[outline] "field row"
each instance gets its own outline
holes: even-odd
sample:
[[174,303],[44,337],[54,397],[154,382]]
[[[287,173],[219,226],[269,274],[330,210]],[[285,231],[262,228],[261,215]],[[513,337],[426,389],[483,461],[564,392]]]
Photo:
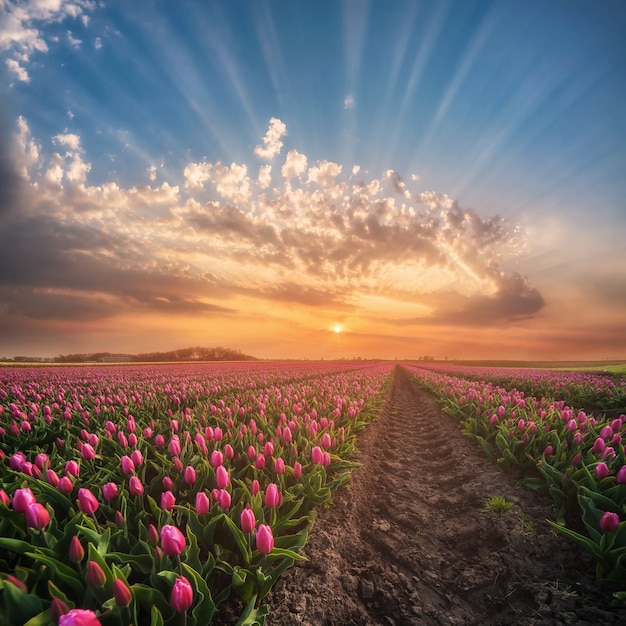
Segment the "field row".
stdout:
[[[543,370],[491,370],[487,368],[449,368],[446,374],[439,368],[406,366],[419,383],[436,394],[445,411],[461,422],[465,432],[480,444],[489,458],[521,476],[526,486],[549,494],[554,499],[556,519],[552,526],[591,552],[597,561],[598,580],[623,584],[626,579],[626,457],[624,449],[626,434],[626,415],[595,415],[584,410],[588,405],[577,406],[566,399],[593,398],[592,409],[602,388],[607,392],[607,402],[614,408],[623,405],[624,381],[615,381],[613,377],[572,373],[554,373]],[[587,534],[576,533],[565,524],[573,516],[581,517]]]
[[50,368],[0,370],[0,623],[37,625],[44,624],[209,624],[221,603],[236,593],[246,604],[240,623],[262,623],[268,608],[260,603],[277,579],[298,558],[311,526],[314,507],[328,501],[334,489],[347,482],[357,433],[375,413],[392,366],[314,363],[264,364],[248,363],[223,365]]

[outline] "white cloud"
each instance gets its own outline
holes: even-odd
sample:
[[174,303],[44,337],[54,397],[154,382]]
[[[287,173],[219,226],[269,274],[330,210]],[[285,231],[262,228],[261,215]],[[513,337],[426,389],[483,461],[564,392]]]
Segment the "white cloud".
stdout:
[[281,138],[287,134],[286,126],[279,118],[271,118],[269,127],[263,139],[264,146],[257,146],[254,151],[255,155],[266,160],[270,160],[280,153],[280,151],[283,145]]
[[416,174],[411,174],[410,178],[411,178],[412,181],[418,181],[420,180],[420,176]]
[[358,174],[360,170],[361,169],[359,165],[354,165],[352,169],[352,175],[354,176]]
[[344,110],[349,110],[354,108],[355,106],[355,100],[353,96],[351,95],[347,95],[344,100]]
[[257,183],[261,189],[266,189],[270,186],[271,182],[271,165],[267,164],[269,165],[264,165],[260,167],[258,176]]
[[77,48],[82,44],[82,40],[75,38],[70,30],[68,30],[67,33],[67,37],[69,42],[73,47]]
[[213,170],[213,177],[216,183],[216,189],[224,198],[239,203],[245,203],[250,197],[250,180],[247,174],[247,166],[233,163],[229,166],[224,167],[218,162]]
[[152,165],[147,169],[150,181],[155,181],[156,179],[156,173],[157,169],[155,165]]
[[27,70],[20,65],[19,62],[14,59],[7,59],[6,64],[10,71],[16,76],[19,81],[25,82],[29,82],[30,78]]
[[322,187],[327,187],[333,184],[336,177],[340,175],[342,171],[342,167],[334,162],[323,161],[317,166],[311,167],[308,172],[308,183],[315,183]]
[[102,43],[102,39],[100,37],[96,37],[94,41],[94,48],[97,49],[101,49],[103,45]]
[[203,162],[201,163],[189,163],[185,168],[183,173],[185,178],[185,187],[188,189],[201,189],[206,181],[210,180],[211,172],[213,166],[211,163]]
[[80,141],[80,137],[78,135],[70,133],[63,134],[59,134],[53,137],[53,139],[55,142],[68,147],[72,150],[81,151]]
[[281,170],[282,175],[285,179],[289,179],[300,176],[307,170],[307,157],[296,150],[289,150],[286,160]]

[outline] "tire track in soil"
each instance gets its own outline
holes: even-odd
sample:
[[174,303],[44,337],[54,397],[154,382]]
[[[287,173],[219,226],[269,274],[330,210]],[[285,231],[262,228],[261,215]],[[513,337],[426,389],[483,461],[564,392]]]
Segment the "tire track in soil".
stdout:
[[[397,366],[379,416],[360,434],[358,460],[363,465],[353,472],[350,486],[334,496],[332,506],[319,512],[304,553],[310,560],[288,570],[269,595],[270,614],[265,622],[270,626],[318,626],[351,625],[370,626],[504,624],[552,625],[563,624],[624,624],[623,605],[596,586],[593,563],[570,542],[555,534],[544,521],[551,516],[550,502],[529,491],[516,488],[515,480],[486,459],[481,449],[460,431],[458,423],[441,411],[434,397],[417,385],[403,368]],[[516,504],[505,514],[479,512],[487,496],[502,495]]]

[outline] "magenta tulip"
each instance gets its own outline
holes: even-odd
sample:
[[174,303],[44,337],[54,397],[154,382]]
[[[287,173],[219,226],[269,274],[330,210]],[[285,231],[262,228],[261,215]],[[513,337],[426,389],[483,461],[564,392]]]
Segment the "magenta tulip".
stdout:
[[98,509],[99,505],[98,501],[91,491],[85,488],[80,488],[78,492],[78,501],[80,510],[85,514],[92,514]]
[[253,479],[252,484],[251,482],[250,492],[252,496],[257,495],[260,491],[260,485],[258,480],[257,479]]
[[117,497],[119,490],[117,485],[113,482],[110,482],[103,485],[102,490],[103,496],[106,501],[110,502]]
[[599,523],[600,529],[604,532],[612,532],[616,531],[619,526],[620,522],[619,515],[615,513],[611,512],[605,512],[601,518]]
[[12,502],[14,510],[19,513],[25,513],[28,507],[32,504],[36,502],[36,500],[30,488],[23,488],[16,490],[13,496]]
[[170,597],[170,606],[177,612],[184,613],[190,608],[193,603],[193,588],[187,579],[181,576],[177,578],[172,589]]
[[133,451],[130,456],[133,463],[134,463],[135,467],[137,467],[141,466],[144,462],[144,458],[142,454],[139,450],[133,450]]
[[312,462],[315,464],[322,464],[323,456],[323,454],[322,449],[318,446],[316,446],[312,448],[311,453]]
[[90,461],[94,459],[96,455],[94,448],[88,443],[86,443],[81,446],[80,451],[82,458],[87,461]]
[[73,488],[73,484],[71,480],[68,476],[63,476],[60,480],[58,486],[59,491],[64,494],[68,495],[72,492]]
[[169,448],[170,454],[174,457],[178,457],[181,452],[181,448],[180,441],[178,435],[173,435],[170,440],[169,444]]
[[76,609],[72,609],[59,617],[58,626],[101,626],[101,623],[96,614],[92,610]]
[[177,527],[170,525],[164,525],[161,530],[161,544],[163,549],[168,556],[175,556],[180,554],[186,548],[186,540],[184,535]]
[[80,541],[76,535],[71,538],[68,554],[70,561],[76,563],[80,563],[84,557],[85,553],[84,549]]
[[285,469],[285,465],[284,460],[280,457],[279,457],[275,460],[274,467],[276,473],[280,475],[284,474]]
[[162,478],[162,484],[165,490],[168,490],[173,491],[174,487],[174,482],[170,477],[166,476]]
[[293,471],[294,479],[299,480],[302,474],[302,464],[296,461],[294,464]]
[[219,492],[218,502],[221,509],[227,509],[231,504],[231,497],[229,492],[224,489]]
[[120,463],[122,472],[126,475],[130,475],[134,473],[135,469],[135,465],[132,459],[127,455],[121,456]]
[[601,480],[607,477],[609,473],[609,469],[606,463],[602,462],[601,462],[596,465],[595,470],[595,475],[598,480]]
[[616,475],[616,480],[617,484],[626,484],[626,465],[623,465],[618,471]]
[[269,554],[273,550],[274,546],[274,539],[272,531],[270,526],[264,524],[260,524],[257,530],[256,535],[256,546],[258,551],[262,554]]
[[73,460],[71,460],[66,463],[65,468],[65,473],[71,475],[75,477],[78,477],[80,472],[80,468],[77,462]]
[[47,526],[50,521],[50,515],[45,507],[41,503],[34,502],[28,506],[25,512],[25,517],[27,526],[34,529],[41,530]]
[[46,480],[48,484],[54,487],[58,487],[60,481],[59,477],[55,471],[51,469],[47,469],[46,472]]

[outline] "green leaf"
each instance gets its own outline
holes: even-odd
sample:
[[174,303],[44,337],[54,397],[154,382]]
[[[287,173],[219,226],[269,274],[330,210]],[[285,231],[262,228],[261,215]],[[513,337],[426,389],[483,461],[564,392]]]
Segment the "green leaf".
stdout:
[[269,612],[269,608],[268,605],[263,605],[259,607],[255,608],[257,597],[255,594],[249,601],[236,624],[236,626],[263,626],[265,622],[265,619]]
[[80,578],[76,570],[54,558],[40,552],[30,552],[25,555],[47,566],[50,574],[50,578],[61,587],[67,586],[71,588],[74,593],[81,595],[84,593],[84,587]]
[[4,585],[4,590],[2,598],[6,608],[6,615],[11,625],[24,624],[37,615],[42,612],[43,608],[42,602],[37,596],[21,590],[14,584],[9,583]]
[[210,624],[217,610],[210,591],[205,580],[193,569],[183,563],[182,568],[187,576],[195,587],[196,592],[198,599],[192,611],[192,614],[196,620],[196,624]]
[[151,614],[151,621],[150,626],[164,626],[163,616],[157,607],[153,605],[150,610]]
[[241,554],[246,566],[250,563],[251,555],[250,553],[247,539],[243,532],[236,525],[228,515],[224,516],[224,521],[230,532]]

